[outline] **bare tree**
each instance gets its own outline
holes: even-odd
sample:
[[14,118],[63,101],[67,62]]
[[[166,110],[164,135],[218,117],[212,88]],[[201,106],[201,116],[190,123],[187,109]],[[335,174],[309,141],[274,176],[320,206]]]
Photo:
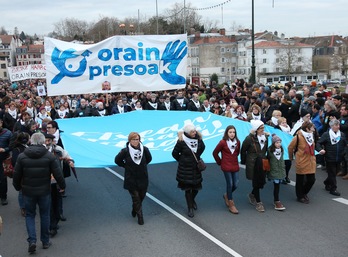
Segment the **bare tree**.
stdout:
[[78,39],[82,40],[83,36],[87,31],[88,33],[89,26],[87,22],[73,18],[66,18],[54,24],[54,32],[60,37],[65,40],[69,40]]
[[301,52],[301,48],[295,46],[293,42],[285,42],[287,43],[282,43],[284,46],[284,48],[279,48],[277,52],[276,51],[276,56],[275,67],[279,69],[280,72],[289,76],[294,73],[297,72],[302,72],[311,71],[312,69],[312,64]]
[[0,35],[8,35],[8,33],[4,26],[1,26],[0,29]]

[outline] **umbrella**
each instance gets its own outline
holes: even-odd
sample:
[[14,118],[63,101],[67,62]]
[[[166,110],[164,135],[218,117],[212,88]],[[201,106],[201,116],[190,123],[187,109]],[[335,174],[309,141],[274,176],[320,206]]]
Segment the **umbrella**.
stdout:
[[73,172],[74,176],[75,177],[77,182],[78,182],[77,174],[76,171],[75,167],[70,167],[72,172]]

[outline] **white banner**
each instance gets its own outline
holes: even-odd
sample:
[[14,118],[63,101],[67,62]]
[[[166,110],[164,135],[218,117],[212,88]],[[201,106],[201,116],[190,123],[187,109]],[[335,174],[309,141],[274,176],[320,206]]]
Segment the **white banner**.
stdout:
[[8,67],[8,74],[11,81],[11,82],[23,80],[28,79],[45,79],[46,77],[46,66],[42,64],[32,64],[34,65],[16,66],[12,67]]
[[184,88],[186,84],[187,58],[188,53],[187,40],[187,36],[184,34],[180,35],[153,35],[131,36],[114,36],[96,44],[86,45],[71,43],[45,37],[45,59],[47,70],[47,92],[49,96],[56,95],[93,93],[154,91]]

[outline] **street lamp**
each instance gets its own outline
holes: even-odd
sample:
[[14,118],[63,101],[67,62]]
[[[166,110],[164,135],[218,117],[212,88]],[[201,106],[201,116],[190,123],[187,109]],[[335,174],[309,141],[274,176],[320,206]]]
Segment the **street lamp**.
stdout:
[[252,39],[252,60],[251,73],[251,77],[250,81],[253,85],[256,81],[255,76],[255,57],[254,40],[254,0],[252,0],[252,31],[251,35]]

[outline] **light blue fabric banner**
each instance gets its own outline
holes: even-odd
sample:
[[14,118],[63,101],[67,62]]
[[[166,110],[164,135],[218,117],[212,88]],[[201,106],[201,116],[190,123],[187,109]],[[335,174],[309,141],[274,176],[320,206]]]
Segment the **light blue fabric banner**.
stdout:
[[[171,154],[173,148],[177,140],[177,132],[183,129],[186,123],[192,122],[202,134],[206,147],[205,151],[202,157],[206,163],[214,163],[212,152],[221,139],[227,126],[234,125],[237,130],[237,135],[241,142],[250,133],[251,127],[250,123],[213,114],[204,112],[174,111],[147,111],[143,110],[103,117],[96,117],[76,118],[57,120],[60,130],[64,131],[61,135],[64,146],[75,161],[76,167],[108,167],[115,166],[114,157],[121,149],[125,147],[129,133],[133,131],[140,133],[142,143],[149,148],[153,157],[152,164],[170,162],[174,161]],[[282,138],[282,144],[285,151],[284,158],[288,159],[287,147],[293,137],[279,130],[265,125],[265,131],[271,134],[275,133]],[[271,136],[269,139],[271,144]]]

